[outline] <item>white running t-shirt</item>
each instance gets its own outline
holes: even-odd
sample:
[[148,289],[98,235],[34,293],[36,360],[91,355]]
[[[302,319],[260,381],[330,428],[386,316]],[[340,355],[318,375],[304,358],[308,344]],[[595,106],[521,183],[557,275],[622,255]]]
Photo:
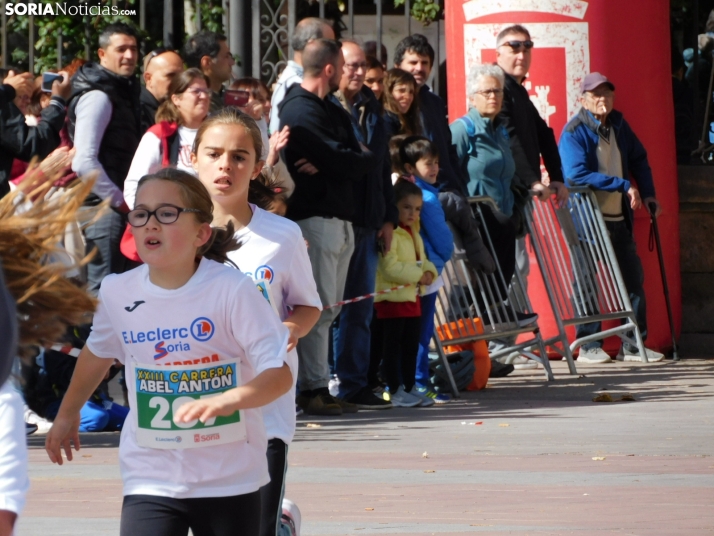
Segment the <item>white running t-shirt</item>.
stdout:
[[[239,249],[228,253],[229,259],[237,265],[242,272],[256,280],[264,279],[269,281],[276,308],[282,321],[290,316],[290,308],[299,305],[315,307],[321,310],[322,306],[316,287],[306,245],[299,226],[290,220],[263,210],[251,204],[253,215],[248,226],[236,232],[235,237],[242,245]],[[289,392],[263,408],[264,420],[268,438],[279,438],[288,444],[292,441],[295,431],[295,384],[298,376],[294,375],[292,388]],[[291,369],[297,370],[298,362],[297,352],[294,348],[288,355]]]
[[[154,173],[162,169],[162,158],[160,138],[154,134],[147,131],[142,138],[132,160],[131,166],[124,183],[124,199],[130,209],[134,208],[137,187],[139,181],[143,176]],[[195,171],[192,166],[190,156],[197,131],[180,125],[178,129],[179,143],[179,149],[178,160],[175,167],[180,170],[196,175]]]
[[[287,331],[250,279],[234,269],[203,258],[191,279],[182,288],[171,290],[160,288],[150,282],[148,266],[144,265],[123,274],[106,276],[99,291],[99,304],[87,346],[95,355],[105,358],[116,358],[127,365],[127,385],[131,399],[136,400],[136,378],[132,378],[134,368],[140,365],[179,365],[238,359],[243,385],[267,369],[281,367],[287,360]],[[136,408],[132,407],[121,434],[119,455],[125,495],[141,494],[181,498],[220,497],[251,493],[269,482],[266,457],[267,439],[260,409],[243,410],[247,437],[245,441],[189,448],[162,449],[141,447],[137,444],[136,432],[139,425]]]

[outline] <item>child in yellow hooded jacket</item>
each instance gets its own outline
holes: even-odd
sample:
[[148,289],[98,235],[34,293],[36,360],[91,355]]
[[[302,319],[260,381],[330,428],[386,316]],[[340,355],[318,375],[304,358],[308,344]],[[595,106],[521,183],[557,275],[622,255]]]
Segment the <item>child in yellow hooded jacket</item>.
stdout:
[[390,250],[380,255],[376,281],[377,292],[402,285],[409,285],[404,288],[375,297],[377,331],[381,336],[381,346],[384,370],[392,404],[399,407],[414,407],[422,404],[422,398],[415,388],[416,359],[420,336],[421,311],[419,295],[420,286],[429,286],[438,275],[436,267],[427,259],[423,242],[419,233],[419,216],[423,202],[421,189],[407,180],[399,179],[394,188],[396,201],[399,212],[399,224],[394,232]]

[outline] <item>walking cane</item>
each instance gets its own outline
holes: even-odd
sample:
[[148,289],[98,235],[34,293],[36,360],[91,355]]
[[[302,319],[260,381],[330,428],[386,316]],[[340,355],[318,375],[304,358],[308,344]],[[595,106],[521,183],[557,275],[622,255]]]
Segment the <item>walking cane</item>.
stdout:
[[679,361],[672,311],[669,294],[664,261],[656,216],[655,215],[657,207],[655,203],[651,202],[648,206],[651,219],[650,250],[651,251],[652,241],[652,235],[655,241],[657,250],[663,287],[672,339],[673,347],[673,361]]

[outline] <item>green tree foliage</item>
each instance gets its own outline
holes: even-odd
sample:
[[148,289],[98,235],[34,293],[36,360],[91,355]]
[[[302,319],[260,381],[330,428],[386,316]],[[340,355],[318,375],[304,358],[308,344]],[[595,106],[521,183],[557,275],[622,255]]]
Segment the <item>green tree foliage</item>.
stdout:
[[[430,0],[411,0],[411,14],[414,19],[421,22],[426,26],[427,26],[438,18],[441,9],[438,1]],[[405,0],[394,0],[395,8],[404,5]]]
[[203,0],[201,3],[201,14],[202,30],[206,31],[210,31],[218,33],[223,33],[223,28],[222,21],[224,13],[220,0],[209,1]]
[[[61,65],[66,65],[76,58],[85,58],[87,43],[93,60],[98,46],[98,35],[105,26],[114,22],[125,22],[138,27],[138,0],[119,0],[115,2],[88,3],[92,6],[100,6],[103,14],[91,16],[71,15],[70,7],[78,8],[82,3],[76,0],[67,0],[63,3],[68,7],[66,14],[34,16],[35,36],[34,50],[35,54],[34,75],[57,67],[58,38],[61,34],[62,47],[61,52]],[[12,42],[22,42],[28,40],[30,19],[27,15],[13,15],[7,18],[8,45],[11,53],[7,64],[27,67],[29,57],[27,47],[12,46]],[[126,10],[134,10],[137,16],[111,15],[112,6],[120,13]],[[56,5],[56,0],[33,0],[38,3]]]

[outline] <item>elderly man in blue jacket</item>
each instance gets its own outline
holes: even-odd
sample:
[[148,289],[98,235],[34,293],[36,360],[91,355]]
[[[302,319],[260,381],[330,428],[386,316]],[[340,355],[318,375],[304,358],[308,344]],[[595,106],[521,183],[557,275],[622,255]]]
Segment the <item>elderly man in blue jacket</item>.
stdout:
[[[654,205],[656,217],[661,213],[661,208],[656,198],[651,169],[648,163],[646,150],[620,112],[614,109],[615,87],[603,74],[595,72],[587,75],[581,83],[581,110],[565,127],[560,140],[559,148],[564,175],[569,184],[577,186],[588,186],[593,189],[606,224],[643,339],[647,337],[646,306],[643,286],[644,274],[633,236],[633,210]],[[601,363],[612,361],[601,347],[601,340],[582,345],[578,362]],[[638,348],[625,342],[616,358],[625,361],[641,361]],[[601,322],[579,325],[575,333],[578,338],[601,332]],[[648,362],[660,361],[664,358],[663,354],[646,349]],[[637,181],[636,186],[630,179],[630,175]]]

